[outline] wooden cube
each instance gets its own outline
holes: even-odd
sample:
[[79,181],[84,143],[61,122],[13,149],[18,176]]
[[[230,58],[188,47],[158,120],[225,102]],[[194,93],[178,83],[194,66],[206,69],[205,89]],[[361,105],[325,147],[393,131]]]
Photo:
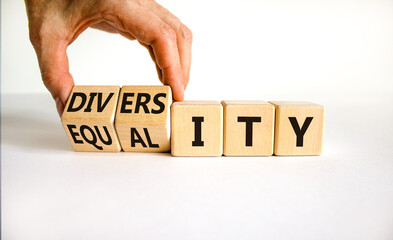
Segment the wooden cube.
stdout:
[[224,112],[224,156],[266,156],[273,155],[274,120],[274,107],[273,105],[263,101],[222,101]]
[[322,148],[324,124],[324,108],[323,106],[307,102],[276,101],[272,102],[276,109],[275,132],[275,136],[274,155],[320,155],[322,152]]
[[172,117],[171,122],[172,131],[171,138],[172,156],[222,156],[223,132],[223,113],[222,106],[219,102],[213,101],[185,101],[172,103],[171,112]]
[[75,151],[86,151],[91,152],[95,151],[102,152],[118,152],[121,150],[114,125],[115,114],[120,88],[119,86],[74,86],[66,105],[62,117],[62,123],[68,137]]
[[168,152],[170,149],[170,106],[172,102],[172,96],[170,86],[123,86],[120,92],[119,102],[116,113],[115,125],[118,136],[123,150],[131,152]]

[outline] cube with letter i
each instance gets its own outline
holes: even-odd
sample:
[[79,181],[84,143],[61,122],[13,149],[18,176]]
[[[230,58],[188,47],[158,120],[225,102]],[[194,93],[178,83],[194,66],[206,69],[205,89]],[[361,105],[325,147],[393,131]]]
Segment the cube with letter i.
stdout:
[[274,114],[275,110],[273,105],[263,101],[237,101],[232,100],[228,101],[221,101],[224,109],[224,148],[223,152],[225,156],[269,156],[273,155],[274,120]]
[[324,126],[324,107],[310,102],[275,101],[271,103],[276,107],[275,135],[274,155],[320,155],[322,152],[322,146]]
[[114,125],[115,114],[120,88],[119,86],[74,86],[66,105],[62,117],[62,124],[71,143],[74,150],[78,151],[119,152],[121,150]]
[[170,86],[123,86],[120,92],[119,102],[117,107],[115,125],[121,145],[124,151],[131,152],[168,152],[170,149],[170,106],[172,102],[172,96]]
[[222,156],[223,126],[223,114],[222,105],[216,101],[184,101],[172,103],[171,112],[172,117],[171,122],[171,152],[173,156]]

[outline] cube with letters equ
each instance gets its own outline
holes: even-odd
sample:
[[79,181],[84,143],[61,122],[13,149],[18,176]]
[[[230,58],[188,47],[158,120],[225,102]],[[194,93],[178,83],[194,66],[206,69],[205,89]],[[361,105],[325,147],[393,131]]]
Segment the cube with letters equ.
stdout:
[[324,125],[324,107],[320,105],[308,102],[290,101],[273,101],[272,103],[275,107],[276,111],[275,130],[275,134],[274,155],[319,155],[322,153],[322,149]]
[[119,152],[121,149],[114,126],[114,121],[120,86],[74,86],[66,105],[62,117],[62,123],[71,144],[75,151],[86,151],[90,152],[94,151],[103,152]]
[[119,102],[116,113],[115,127],[122,147],[124,151],[139,152],[166,152],[170,150],[170,106],[172,102],[172,96],[170,86],[123,86],[120,92]]

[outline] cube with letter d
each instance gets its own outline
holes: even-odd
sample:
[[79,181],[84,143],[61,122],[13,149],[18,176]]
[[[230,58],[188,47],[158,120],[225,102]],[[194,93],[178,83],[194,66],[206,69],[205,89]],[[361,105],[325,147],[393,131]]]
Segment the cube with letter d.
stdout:
[[116,113],[115,125],[121,145],[124,151],[131,152],[168,152],[170,148],[170,106],[172,102],[172,96],[170,86],[123,86],[120,92],[119,102]]
[[74,86],[66,105],[62,117],[62,123],[71,144],[75,151],[82,151],[115,152],[119,152],[121,149],[114,126],[115,113],[119,94],[120,86]]

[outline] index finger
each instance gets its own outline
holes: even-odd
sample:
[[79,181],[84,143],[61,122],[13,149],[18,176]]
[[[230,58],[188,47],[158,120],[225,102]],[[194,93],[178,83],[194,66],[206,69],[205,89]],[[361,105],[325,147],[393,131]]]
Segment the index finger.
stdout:
[[139,41],[152,47],[156,61],[156,62],[162,73],[162,82],[170,86],[172,90],[174,99],[181,102],[184,98],[184,93],[183,76],[177,44],[177,39],[176,32],[166,23],[155,14],[147,8],[136,4],[131,3],[114,11],[117,16],[114,20],[115,21],[119,20],[118,24],[122,27]]

